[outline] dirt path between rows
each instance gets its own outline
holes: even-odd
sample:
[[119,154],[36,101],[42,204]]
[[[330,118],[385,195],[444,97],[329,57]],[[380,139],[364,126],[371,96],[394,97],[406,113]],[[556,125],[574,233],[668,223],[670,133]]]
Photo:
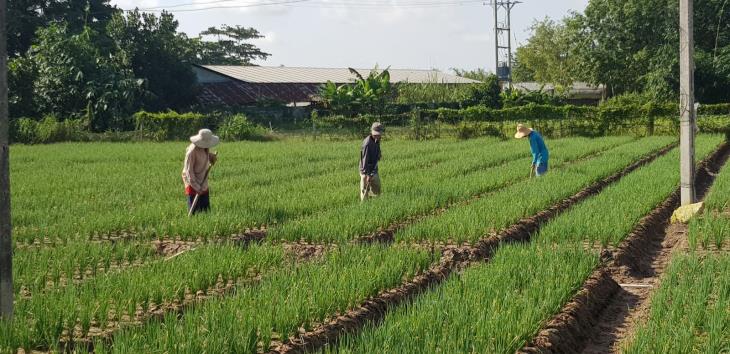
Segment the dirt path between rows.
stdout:
[[[625,342],[631,338],[640,325],[648,319],[651,307],[650,297],[659,287],[661,279],[675,252],[688,249],[688,228],[686,224],[667,224],[665,219],[665,226],[656,232],[648,232],[644,251],[641,255],[627,262],[622,262],[618,259],[612,270],[612,278],[621,288],[608,305],[599,320],[595,333],[582,352],[587,354],[620,353]],[[726,144],[719,149],[715,159],[700,167],[697,172],[696,190],[698,199],[702,200],[711,186],[717,174],[728,158],[728,148]]]
[[[601,257],[606,261],[586,282],[583,287],[563,309],[549,321],[532,341],[518,352],[523,353],[578,353],[591,354],[620,353],[624,343],[648,317],[650,310],[650,297],[660,286],[661,278],[674,253],[687,248],[687,224],[669,224],[670,215],[679,205],[679,188],[674,193],[648,215],[642,219],[629,236],[616,250],[603,252],[608,254]],[[716,174],[727,160],[730,146],[725,143],[708,159],[701,164],[697,170],[696,188],[698,199],[702,199],[714,181]]]
[[663,237],[653,237],[654,241],[649,249],[645,253],[646,257],[644,262],[637,267],[624,267],[617,269],[613,269],[614,273],[609,275],[621,287],[609,303],[598,320],[598,324],[595,329],[595,335],[591,338],[582,352],[588,354],[619,353],[624,340],[630,337],[636,330],[648,317],[650,309],[650,297],[660,284],[661,277],[676,250],[686,247],[687,226],[683,224],[674,224],[666,227]]

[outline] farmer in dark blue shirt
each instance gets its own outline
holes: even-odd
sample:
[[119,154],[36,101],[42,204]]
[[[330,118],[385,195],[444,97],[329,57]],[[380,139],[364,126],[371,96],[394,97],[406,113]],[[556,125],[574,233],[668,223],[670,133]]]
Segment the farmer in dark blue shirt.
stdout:
[[361,146],[359,169],[361,179],[360,188],[360,196],[363,201],[369,197],[379,195],[381,190],[381,184],[378,172],[378,163],[381,157],[380,142],[381,137],[384,131],[384,127],[381,123],[377,122],[371,126],[371,134],[365,138]]
[[543,175],[547,172],[548,168],[549,152],[541,135],[537,132],[530,128],[528,128],[521,124],[518,124],[517,129],[517,133],[515,134],[515,138],[520,139],[525,137],[529,138],[531,152],[533,156],[531,168],[531,175],[533,170],[538,177]]

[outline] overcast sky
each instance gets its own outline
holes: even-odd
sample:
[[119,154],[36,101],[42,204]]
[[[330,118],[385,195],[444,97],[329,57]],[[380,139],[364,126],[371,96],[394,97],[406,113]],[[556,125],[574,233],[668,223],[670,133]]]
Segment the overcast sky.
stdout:
[[[272,55],[267,61],[261,61],[256,64],[273,66],[344,67],[371,68],[377,64],[383,67],[422,69],[437,68],[445,71],[452,67],[471,69],[481,67],[493,71],[494,63],[493,13],[491,8],[478,0],[166,0],[111,0],[122,9],[162,7],[172,10],[179,10],[224,7],[202,11],[174,12],[182,30],[192,36],[211,26],[227,24],[257,28],[267,38],[255,41],[258,46]],[[514,8],[512,19],[514,34],[517,43],[523,43],[529,36],[529,28],[535,20],[547,17],[559,19],[574,11],[583,11],[589,0],[523,0]]]

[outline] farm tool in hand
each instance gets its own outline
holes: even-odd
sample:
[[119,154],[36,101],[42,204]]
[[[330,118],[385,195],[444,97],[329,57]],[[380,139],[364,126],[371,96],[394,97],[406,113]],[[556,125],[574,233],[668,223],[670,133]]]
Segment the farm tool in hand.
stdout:
[[[196,194],[190,208],[188,213],[188,217],[192,216],[197,206],[199,201],[200,193],[196,193]],[[217,160],[218,151],[213,154],[217,157],[213,160],[213,161],[208,167],[204,175],[203,181],[204,182],[200,184],[204,184],[206,180],[207,181],[209,173],[212,168]]]

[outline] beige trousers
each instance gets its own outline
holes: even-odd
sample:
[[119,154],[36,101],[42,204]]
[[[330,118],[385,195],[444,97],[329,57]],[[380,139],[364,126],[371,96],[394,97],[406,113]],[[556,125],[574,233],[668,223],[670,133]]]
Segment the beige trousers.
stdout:
[[361,200],[365,200],[369,197],[377,197],[381,192],[381,182],[378,173],[372,176],[369,186],[367,185],[366,180],[366,175],[360,175],[360,196]]

